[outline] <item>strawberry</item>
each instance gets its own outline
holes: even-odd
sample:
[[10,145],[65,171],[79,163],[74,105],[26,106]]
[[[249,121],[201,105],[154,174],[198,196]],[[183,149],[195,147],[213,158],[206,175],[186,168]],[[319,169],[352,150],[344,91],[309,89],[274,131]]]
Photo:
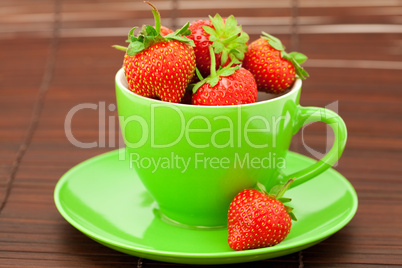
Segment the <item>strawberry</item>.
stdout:
[[291,178],[285,185],[274,186],[268,195],[262,188],[263,192],[253,189],[246,189],[236,195],[230,205],[228,215],[228,242],[231,249],[238,250],[243,250],[273,246],[284,240],[290,232],[292,224],[292,220],[296,220],[292,212],[292,208],[284,206],[282,202],[287,202],[291,199],[281,197],[293,181]]
[[263,36],[250,44],[246,53],[242,66],[250,71],[255,77],[259,91],[274,93],[280,93],[292,86],[297,74],[298,78],[305,79],[309,74],[300,66],[307,58],[305,55],[296,52],[286,53],[285,48],[279,39],[273,36],[263,32]]
[[198,20],[191,23],[189,27],[191,34],[187,37],[193,40],[195,44],[194,50],[196,57],[196,64],[202,76],[207,77],[210,73],[210,66],[211,60],[209,50],[209,46],[212,45],[216,54],[215,53],[216,63],[216,70],[221,66],[225,66],[234,60],[236,64],[240,64],[244,58],[244,54],[247,50],[247,42],[249,37],[246,33],[242,31],[241,27],[237,25],[237,21],[233,15],[229,16],[227,19],[223,19],[218,13],[213,17],[209,16],[210,20]]
[[169,102],[180,102],[185,93],[187,87],[194,75],[195,71],[195,56],[193,48],[194,44],[192,40],[188,39],[185,35],[190,35],[189,22],[179,30],[162,37],[161,32],[160,13],[151,3],[147,2],[153,8],[152,12],[155,19],[155,27],[149,25],[145,25],[137,37],[132,34],[137,27],[130,30],[128,37],[129,46],[127,48],[118,46],[113,47],[126,51],[123,65],[126,77],[130,90],[137,94],[147,97],[158,99]]
[[215,58],[213,49],[211,45],[209,48],[211,60],[211,74],[207,78],[203,79],[197,67],[196,71],[201,81],[193,87],[193,92],[192,103],[196,105],[218,106],[225,105],[231,105],[252,103],[256,102],[257,94],[257,87],[253,75],[245,69],[238,66],[232,67],[232,63],[225,67],[215,71]]
[[162,25],[161,24],[160,34],[163,36],[165,36],[169,34],[175,32],[169,28]]

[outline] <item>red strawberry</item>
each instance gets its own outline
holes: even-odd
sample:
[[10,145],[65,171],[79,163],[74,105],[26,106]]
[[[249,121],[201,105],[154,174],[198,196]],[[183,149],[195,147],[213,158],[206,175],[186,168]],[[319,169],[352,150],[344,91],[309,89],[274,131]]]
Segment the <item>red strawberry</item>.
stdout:
[[211,60],[209,50],[209,46],[212,45],[216,54],[215,53],[216,63],[216,70],[221,66],[226,66],[233,60],[237,65],[241,62],[247,49],[247,42],[249,37],[237,24],[235,17],[231,15],[226,19],[224,19],[217,13],[213,19],[210,15],[210,20],[198,20],[191,23],[189,27],[192,33],[187,37],[194,41],[195,45],[194,49],[196,57],[196,64],[202,76],[207,77],[210,73],[210,68]]
[[286,53],[285,49],[280,40],[273,36],[263,32],[263,36],[250,44],[246,53],[242,66],[250,71],[255,77],[259,91],[263,91],[273,93],[279,93],[284,91],[293,85],[296,75],[303,80],[309,75],[300,65],[308,58],[304,55],[296,52]]
[[291,220],[296,220],[292,212],[292,208],[283,205],[282,201],[287,203],[291,199],[282,198],[283,194],[294,180],[290,179],[285,185],[281,185],[273,188],[269,194],[253,189],[247,189],[242,191],[235,197],[230,205],[228,215],[228,233],[229,231],[228,242],[230,247],[235,250],[242,250],[274,246],[282,241],[286,238],[290,231],[292,223]]
[[160,34],[163,36],[165,36],[169,34],[175,32],[169,28],[162,25],[161,27]]
[[212,62],[211,65],[211,75],[204,79],[202,78],[197,69],[197,74],[199,74],[201,81],[194,86],[193,91],[192,103],[196,105],[218,106],[225,105],[232,105],[252,103],[256,102],[257,94],[257,87],[253,75],[245,69],[238,66],[232,67],[231,64],[223,68],[218,69],[218,71],[215,71],[215,60],[212,46],[208,49],[210,50]]
[[129,32],[128,39],[129,44],[128,48],[117,46],[114,48],[125,50],[124,65],[125,75],[130,88],[133,92],[143,96],[158,99],[169,102],[180,102],[185,93],[187,87],[194,75],[195,69],[195,55],[192,46],[194,45],[192,40],[184,36],[190,34],[189,23],[179,30],[162,37],[161,32],[160,15],[156,8],[148,2],[145,2],[153,7],[152,11],[155,18],[155,27],[148,25],[143,26],[142,30],[137,37],[133,35],[134,28]]

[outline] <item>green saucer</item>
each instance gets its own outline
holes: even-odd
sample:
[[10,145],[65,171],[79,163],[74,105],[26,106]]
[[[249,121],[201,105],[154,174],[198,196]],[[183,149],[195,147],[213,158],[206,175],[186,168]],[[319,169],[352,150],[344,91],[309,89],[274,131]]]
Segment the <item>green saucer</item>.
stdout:
[[[342,228],[352,219],[357,209],[358,202],[356,192],[348,181],[332,168],[312,180],[288,190],[286,195],[293,199],[292,205],[299,221],[294,222],[290,234],[283,242],[273,247],[242,251],[234,251],[229,248],[227,241],[227,229],[186,229],[167,223],[159,216],[157,206],[153,199],[145,189],[134,170],[130,169],[128,160],[119,160],[119,151],[115,150],[92,158],[74,167],[61,178],[55,189],[54,197],[57,208],[63,217],[77,229],[94,240],[108,247],[131,255],[159,261],[192,264],[221,264],[247,262],[277,257],[296,252],[318,243]],[[288,167],[285,173],[291,173],[316,162],[309,158],[289,151],[286,162]]]

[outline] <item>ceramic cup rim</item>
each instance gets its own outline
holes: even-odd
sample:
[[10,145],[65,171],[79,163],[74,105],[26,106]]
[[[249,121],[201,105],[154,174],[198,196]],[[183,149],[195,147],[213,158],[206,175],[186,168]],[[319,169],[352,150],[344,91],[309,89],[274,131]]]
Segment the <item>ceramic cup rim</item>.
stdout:
[[[117,71],[115,78],[115,81],[119,89],[121,89],[128,94],[134,97],[151,102],[157,104],[164,103],[166,104],[184,107],[193,107],[197,109],[229,109],[240,105],[207,106],[203,105],[195,105],[179,103],[166,102],[146,97],[140,95],[135,93],[128,88],[124,73],[124,68],[122,68]],[[277,101],[281,99],[286,98],[290,95],[294,94],[300,90],[302,86],[302,80],[297,77],[291,88],[285,91],[285,93],[273,96],[272,98],[248,104],[239,104],[245,107],[252,106],[263,105]]]

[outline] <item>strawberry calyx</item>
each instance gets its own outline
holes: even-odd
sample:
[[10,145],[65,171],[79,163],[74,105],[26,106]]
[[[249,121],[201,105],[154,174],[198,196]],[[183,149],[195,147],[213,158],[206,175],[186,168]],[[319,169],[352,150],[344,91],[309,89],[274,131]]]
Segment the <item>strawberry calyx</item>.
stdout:
[[128,34],[128,39],[125,41],[130,44],[126,47],[117,45],[112,46],[116,49],[126,51],[127,55],[132,56],[137,54],[153,45],[157,43],[163,42],[167,42],[175,40],[188,44],[191,46],[195,46],[194,41],[186,37],[186,36],[191,34],[191,30],[189,28],[189,23],[187,23],[180,29],[176,31],[165,36],[161,36],[161,23],[160,14],[156,7],[148,1],[143,1],[152,7],[152,11],[154,18],[155,22],[155,26],[148,25],[144,25],[141,30],[137,36],[134,35],[134,31],[139,27],[135,27],[130,30]]
[[307,56],[301,53],[297,52],[291,52],[289,53],[285,52],[285,47],[279,39],[265,32],[262,32],[263,35],[260,37],[268,41],[269,45],[275,49],[281,52],[281,57],[284,59],[288,60],[292,63],[295,68],[295,71],[298,77],[302,79],[306,79],[309,75],[306,70],[305,71],[301,65],[301,64],[305,62],[307,60]]
[[294,180],[294,177],[293,179],[289,179],[285,184],[279,184],[275,186],[273,186],[269,192],[267,192],[264,185],[260,183],[257,183],[257,186],[262,193],[266,194],[269,198],[278,200],[279,201],[285,205],[284,206],[286,211],[294,222],[298,220],[293,212],[293,207],[284,204],[286,203],[290,202],[292,200],[291,198],[283,197],[284,194],[290,186],[291,184]]
[[222,53],[220,65],[224,65],[228,60],[228,59],[235,64],[238,64],[244,59],[245,53],[247,50],[247,41],[250,39],[247,33],[243,32],[241,26],[237,26],[237,21],[233,15],[229,16],[225,21],[219,14],[216,14],[215,17],[209,16],[213,26],[213,28],[208,26],[203,26],[204,31],[209,34],[209,39],[212,43],[213,49],[216,54]]
[[219,82],[220,77],[223,77],[232,75],[236,70],[240,68],[241,67],[237,65],[232,67],[233,63],[234,65],[234,60],[232,60],[230,64],[222,68],[221,66],[217,71],[216,68],[216,64],[215,53],[213,47],[214,46],[209,46],[209,50],[211,59],[211,72],[209,76],[205,78],[203,78],[201,74],[197,68],[196,69],[196,73],[200,81],[200,82],[196,83],[192,88],[193,93],[197,93],[196,92],[203,84],[207,83],[212,87],[216,86]]

